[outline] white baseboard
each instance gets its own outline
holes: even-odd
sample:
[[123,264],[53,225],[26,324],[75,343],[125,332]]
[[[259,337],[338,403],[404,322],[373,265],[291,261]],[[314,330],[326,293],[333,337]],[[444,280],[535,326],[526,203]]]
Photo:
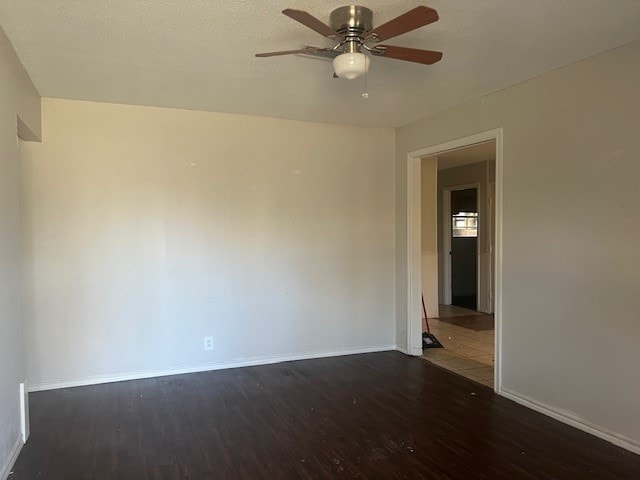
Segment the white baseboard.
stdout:
[[498,393],[502,396],[545,415],[616,445],[637,454],[640,454],[640,442],[627,437],[585,420],[570,412],[553,407],[521,394],[502,388]]
[[30,434],[29,412],[28,391],[28,385],[26,381],[20,383],[19,389],[20,395],[20,416],[21,436],[23,444],[27,442]]
[[76,379],[69,379],[50,382],[34,383],[29,385],[29,392],[66,388],[148,378],[233,368],[251,366],[263,365],[291,361],[347,355],[397,350],[395,345],[380,345],[382,346],[359,347],[350,349],[317,351],[313,352],[263,357],[254,357],[224,362],[201,364],[157,370],[137,371],[132,372],[93,376]]
[[408,350],[409,349],[400,346],[396,346],[396,350],[407,355],[411,355],[410,354]]
[[9,456],[4,464],[0,470],[0,480],[7,480],[12,470],[13,466],[19,455],[23,446],[23,443],[20,437],[18,437],[13,447]]

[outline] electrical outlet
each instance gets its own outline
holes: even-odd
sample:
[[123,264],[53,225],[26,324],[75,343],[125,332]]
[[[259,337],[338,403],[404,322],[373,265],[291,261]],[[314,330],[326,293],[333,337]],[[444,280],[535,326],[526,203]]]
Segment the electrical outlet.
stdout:
[[203,337],[203,346],[204,350],[213,350],[214,347],[213,342],[213,337]]

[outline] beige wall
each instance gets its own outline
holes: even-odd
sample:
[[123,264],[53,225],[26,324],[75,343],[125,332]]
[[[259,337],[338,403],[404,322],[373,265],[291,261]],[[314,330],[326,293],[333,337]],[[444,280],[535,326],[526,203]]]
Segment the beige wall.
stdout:
[[[146,374],[292,356],[394,347],[394,130],[349,127],[200,112],[49,99],[43,99],[43,144],[26,145],[23,154],[23,221],[25,229],[25,266],[30,286],[26,312],[29,374],[34,385],[49,388],[62,382],[89,381],[130,374]],[[214,351],[203,351],[203,336],[214,336]]]
[[22,332],[21,303],[20,228],[19,197],[20,175],[17,144],[18,125],[20,125],[20,134],[30,140],[35,139],[40,135],[40,98],[28,75],[17,57],[3,31],[0,28],[0,478],[7,472],[12,451],[16,447],[20,432],[19,383],[25,380],[24,363],[24,346]]
[[[396,131],[396,200],[397,306],[398,332],[406,328],[406,286],[407,152],[503,126],[504,138],[503,245],[503,388],[572,416],[640,446],[640,375],[636,372],[640,359],[640,319],[637,299],[640,288],[640,258],[638,244],[640,229],[640,161],[640,42],[635,42],[410,124]],[[404,336],[398,333],[398,346],[403,346]]]
[[421,262],[421,281],[428,318],[439,316],[438,305],[438,292],[439,288],[438,277],[438,254],[437,207],[436,203],[438,170],[437,169],[437,157],[426,157],[421,160],[421,247],[422,251]]

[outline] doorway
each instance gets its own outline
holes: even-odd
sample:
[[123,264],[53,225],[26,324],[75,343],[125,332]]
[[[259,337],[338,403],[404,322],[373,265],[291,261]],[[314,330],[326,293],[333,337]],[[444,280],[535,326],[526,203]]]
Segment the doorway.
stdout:
[[[413,152],[408,155],[409,215],[408,233],[410,237],[408,256],[409,264],[408,317],[410,353],[418,354],[413,342],[425,329],[420,300],[422,291],[436,285],[437,293],[436,305],[430,308],[427,294],[427,312],[433,312],[429,320],[432,330],[445,348],[418,350],[430,361],[499,391],[500,387],[501,275],[500,253],[501,249],[501,129]],[[437,224],[424,225],[425,214],[421,212],[430,203],[420,198],[423,188],[419,179],[425,175],[420,168],[427,168],[433,173],[433,158],[437,158],[438,184],[432,198],[437,201]],[[420,255],[420,233],[432,231],[438,227],[446,230],[438,233],[436,262],[412,262]],[[491,158],[469,159],[466,155],[475,148],[490,153]],[[456,174],[455,183],[451,178],[441,181],[444,169]],[[472,176],[473,169],[482,172],[480,176]],[[448,276],[441,275],[444,270]]]
[[495,142],[487,142],[438,155],[438,207],[441,212],[437,227],[442,246],[440,250],[442,258],[439,279],[442,293],[437,317],[429,320],[434,334],[444,347],[437,350],[425,349],[423,356],[425,360],[484,385],[493,386],[494,368],[495,322],[491,310],[491,264],[489,248],[493,236],[489,235],[490,214],[489,197],[489,183],[495,179]]
[[444,303],[476,311],[478,310],[478,257],[479,253],[478,236],[478,187],[466,188],[445,189],[445,193],[449,198],[444,203],[446,209],[443,215],[446,227],[442,233],[447,236],[445,246],[445,262],[448,262],[449,282],[445,282],[445,288],[450,290],[446,296],[451,300]]

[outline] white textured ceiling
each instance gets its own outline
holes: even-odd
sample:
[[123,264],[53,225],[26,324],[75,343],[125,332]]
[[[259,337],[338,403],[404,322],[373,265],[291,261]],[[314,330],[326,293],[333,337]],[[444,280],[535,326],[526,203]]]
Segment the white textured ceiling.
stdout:
[[[279,0],[224,1],[216,0],[0,0],[0,22],[42,96],[215,111],[344,124],[394,127],[640,38],[640,0],[435,0],[425,3],[440,12],[439,22],[385,42],[389,44],[444,51],[442,62],[428,66],[374,57],[367,80],[369,99],[361,98],[365,80],[332,79],[332,65],[327,61],[296,56],[254,59],[254,53],[298,48],[304,45],[332,46],[331,42],[280,13],[286,7],[306,10],[326,22],[332,9],[344,5],[345,1]],[[374,11],[374,24],[380,24],[422,3],[417,1],[369,0],[364,4]]]

